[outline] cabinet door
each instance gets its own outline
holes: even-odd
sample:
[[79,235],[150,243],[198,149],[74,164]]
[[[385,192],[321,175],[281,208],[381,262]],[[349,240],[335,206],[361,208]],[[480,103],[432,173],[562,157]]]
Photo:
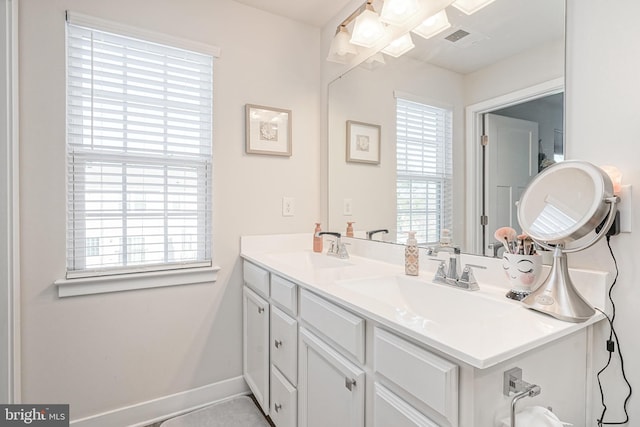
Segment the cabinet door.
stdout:
[[352,427],[364,427],[365,372],[317,337],[304,328],[300,328],[299,365],[300,366],[298,387],[299,399],[298,409],[299,413],[299,427],[325,427],[329,426]]
[[245,286],[243,292],[243,373],[246,381],[265,414],[269,414],[269,303]]

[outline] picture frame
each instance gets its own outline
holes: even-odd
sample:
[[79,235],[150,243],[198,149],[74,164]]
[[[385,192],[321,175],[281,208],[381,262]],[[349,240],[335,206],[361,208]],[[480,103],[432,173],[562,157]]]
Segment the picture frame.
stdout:
[[381,126],[379,125],[350,120],[347,120],[346,124],[347,130],[346,153],[346,161],[353,163],[380,164],[380,146]]
[[250,104],[246,104],[245,109],[245,125],[246,153],[251,154],[256,154],[280,156],[292,156],[292,110]]

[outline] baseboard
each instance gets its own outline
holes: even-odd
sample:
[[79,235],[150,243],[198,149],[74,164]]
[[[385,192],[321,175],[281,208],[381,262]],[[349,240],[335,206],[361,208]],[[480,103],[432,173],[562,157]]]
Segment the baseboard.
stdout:
[[108,427],[119,426],[142,427],[224,400],[240,395],[245,395],[250,393],[243,376],[233,378],[193,389],[144,402],[76,420],[71,420],[70,425],[74,427]]

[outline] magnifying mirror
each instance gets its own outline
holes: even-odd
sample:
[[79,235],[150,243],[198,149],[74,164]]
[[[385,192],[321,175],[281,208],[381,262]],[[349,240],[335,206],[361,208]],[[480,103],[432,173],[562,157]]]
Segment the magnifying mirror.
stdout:
[[[613,183],[607,174],[601,169],[590,163],[582,161],[565,161],[549,167],[536,176],[529,184],[523,193],[517,207],[518,220],[524,233],[528,234],[538,245],[554,252],[552,268],[548,277],[538,288],[521,301],[525,306],[565,321],[576,322],[585,321],[595,314],[595,310],[576,289],[569,275],[566,253],[576,252],[590,247],[606,234],[615,219],[618,199],[613,192]],[[573,242],[571,249],[565,246]]]

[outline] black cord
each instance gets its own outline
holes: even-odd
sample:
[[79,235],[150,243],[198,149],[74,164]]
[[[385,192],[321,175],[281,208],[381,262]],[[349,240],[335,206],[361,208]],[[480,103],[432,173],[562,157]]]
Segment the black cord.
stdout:
[[[614,322],[616,314],[616,307],[612,295],[612,291],[617,282],[619,271],[617,262],[610,243],[610,236],[606,235],[607,244],[615,266],[616,273],[613,281],[609,289],[608,297],[612,307],[612,314],[610,318],[604,311],[596,308],[599,311],[606,317],[609,323],[610,329],[609,339],[607,341],[607,350],[609,354],[607,362],[603,368],[597,373],[597,377],[603,409],[600,417],[597,421],[599,427],[606,425],[621,425],[629,423],[629,417],[627,409],[627,405],[632,393],[632,387],[627,378],[624,366],[624,361],[619,340],[614,326]],[[615,350],[616,344],[619,357],[622,376],[628,387],[629,391],[624,401],[623,405],[626,420],[617,422],[605,422],[604,418],[607,408],[604,399],[604,394],[600,378],[600,376],[610,365],[612,358],[612,354]]]

